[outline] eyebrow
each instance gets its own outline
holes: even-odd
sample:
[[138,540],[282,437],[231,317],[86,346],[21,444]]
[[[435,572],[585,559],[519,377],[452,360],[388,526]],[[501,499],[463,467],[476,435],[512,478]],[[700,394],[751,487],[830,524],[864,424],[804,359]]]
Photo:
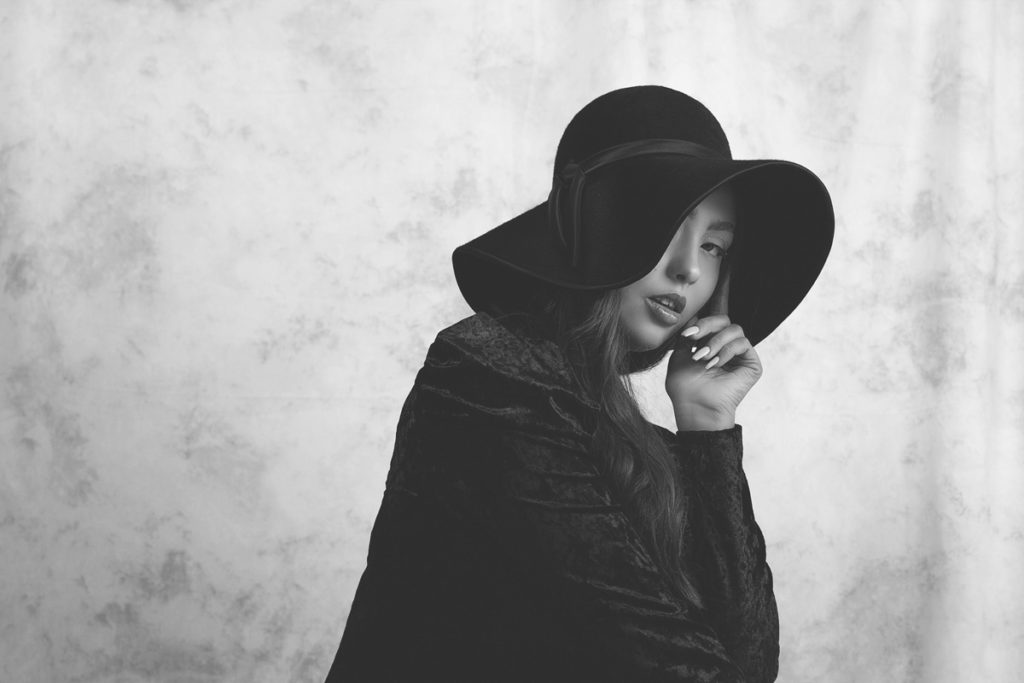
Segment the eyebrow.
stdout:
[[708,232],[716,230],[724,232],[733,233],[735,232],[735,226],[732,222],[720,220],[713,222],[707,229]]

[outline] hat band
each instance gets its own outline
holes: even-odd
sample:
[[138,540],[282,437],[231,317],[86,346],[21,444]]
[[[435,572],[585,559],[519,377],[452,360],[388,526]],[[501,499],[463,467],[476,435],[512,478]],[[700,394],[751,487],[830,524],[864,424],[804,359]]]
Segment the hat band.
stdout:
[[[730,159],[725,154],[694,142],[677,139],[648,138],[627,142],[607,148],[598,152],[579,163],[569,162],[556,174],[548,200],[548,224],[554,228],[574,267],[578,267],[581,251],[581,216],[583,188],[586,174],[608,164],[625,159],[658,154],[670,154],[709,159]],[[567,227],[562,219],[563,196],[567,192],[571,215],[570,223]]]

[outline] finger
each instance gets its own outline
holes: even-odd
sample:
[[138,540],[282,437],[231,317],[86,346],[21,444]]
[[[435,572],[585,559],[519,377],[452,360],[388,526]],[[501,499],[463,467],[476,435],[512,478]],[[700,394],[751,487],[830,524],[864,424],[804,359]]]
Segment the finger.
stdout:
[[715,362],[711,367],[715,365],[721,367],[737,356],[742,354],[753,347],[745,336],[741,336],[724,344],[716,354],[709,354],[707,357],[708,363]]
[[725,315],[712,315],[704,317],[697,317],[691,320],[681,331],[681,335],[694,342],[707,339],[709,335],[719,332],[728,327],[731,323],[730,319]]
[[729,316],[728,303],[731,274],[731,261],[727,256],[722,264],[717,282],[716,287],[704,309],[705,315],[722,315]]
[[693,360],[698,361],[702,359],[706,362],[719,353],[726,344],[734,340],[745,336],[741,326],[735,324],[731,324],[722,330],[716,333],[709,339],[698,345],[701,347],[692,355]]

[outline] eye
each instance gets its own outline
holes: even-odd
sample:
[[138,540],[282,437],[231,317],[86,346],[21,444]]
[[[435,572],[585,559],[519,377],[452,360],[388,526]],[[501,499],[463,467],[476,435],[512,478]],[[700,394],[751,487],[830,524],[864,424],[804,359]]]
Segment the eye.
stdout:
[[709,246],[713,248],[712,254],[718,258],[724,257],[727,253],[727,249],[726,249],[715,243],[711,242],[707,242],[702,245],[704,247],[709,247]]

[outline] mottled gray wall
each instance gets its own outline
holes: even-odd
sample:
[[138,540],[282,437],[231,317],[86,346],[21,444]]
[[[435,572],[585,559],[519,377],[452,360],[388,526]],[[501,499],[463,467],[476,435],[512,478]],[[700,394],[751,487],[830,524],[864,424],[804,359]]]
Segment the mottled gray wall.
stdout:
[[[839,223],[831,261],[801,308],[759,348],[766,374],[741,407],[748,473],[775,577],[782,622],[782,681],[1016,681],[1024,667],[1024,359],[1024,128],[1024,5],[1014,0],[909,2],[463,2],[5,0],[0,6],[0,287],[0,681],[101,681],[321,681],[340,637],[381,496],[401,404],[435,332],[470,314],[455,286],[449,263],[453,247],[544,199],[557,138],[572,112],[603,91],[637,83],[663,83],[698,96],[723,120],[737,157],[787,157],[817,170],[833,193]],[[672,424],[656,371],[640,384],[651,418]]]

